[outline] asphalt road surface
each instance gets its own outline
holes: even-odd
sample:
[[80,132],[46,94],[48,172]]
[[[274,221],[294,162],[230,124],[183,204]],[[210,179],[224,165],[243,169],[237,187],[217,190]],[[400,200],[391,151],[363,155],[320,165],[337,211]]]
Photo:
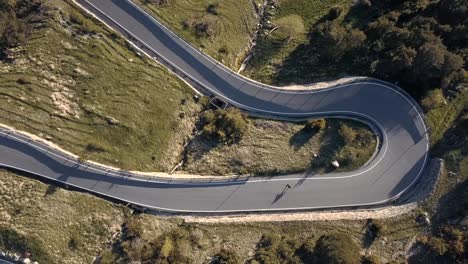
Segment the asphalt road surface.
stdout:
[[[290,118],[302,118],[320,116],[357,118],[371,124],[381,136],[381,147],[371,161],[363,167],[353,172],[318,175],[299,174],[270,177],[256,177],[225,181],[215,180],[195,181],[145,178],[119,171],[111,171],[88,164],[80,164],[63,154],[22,136],[0,129],[0,164],[74,186],[97,194],[153,209],[177,212],[218,213],[256,211],[295,210],[359,206],[381,205],[399,197],[404,191],[419,191],[412,187],[422,174],[427,162],[429,141],[426,125],[418,105],[398,87],[378,80],[371,80],[312,91],[288,91],[258,83],[236,74],[191,46],[130,2],[125,0],[77,0],[83,7],[97,16],[105,23],[124,35],[149,56],[157,58],[197,87],[202,87],[230,104],[256,115],[264,115],[279,119]],[[286,189],[286,183],[292,187]]]

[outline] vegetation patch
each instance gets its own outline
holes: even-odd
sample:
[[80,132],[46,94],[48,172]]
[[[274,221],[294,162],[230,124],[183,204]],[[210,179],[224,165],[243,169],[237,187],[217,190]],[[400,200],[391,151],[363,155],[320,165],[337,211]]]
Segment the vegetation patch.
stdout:
[[160,21],[176,32],[180,36],[209,55],[220,61],[230,68],[237,69],[248,51],[249,43],[253,36],[257,24],[256,9],[256,5],[262,2],[258,0],[225,0],[221,1],[215,0],[189,0],[165,1],[161,4],[162,1],[152,1],[138,0],[137,2]]
[[[235,134],[236,144],[229,143],[232,141],[220,141],[218,133],[225,137],[224,129],[216,128],[209,123],[203,129],[204,133],[194,138],[187,148],[187,158],[182,169],[187,172],[213,175],[235,174],[270,175],[298,172],[323,173],[335,170],[331,165],[332,161],[337,160],[342,166],[336,170],[341,171],[357,169],[368,161],[376,149],[376,139],[371,130],[359,122],[331,119],[326,121],[322,119],[312,120],[305,123],[291,123],[250,118],[244,120],[240,113],[232,112],[237,121],[228,120],[227,123],[238,129],[227,128],[227,131],[242,131],[241,135]],[[214,112],[207,112],[210,121]],[[211,135],[216,135],[214,139]]]
[[119,229],[126,210],[90,195],[66,191],[59,188],[47,185],[0,169],[0,250],[14,252],[23,257],[29,255],[31,260],[41,263],[91,263],[97,252],[101,251],[106,244]]
[[466,86],[465,60],[467,56],[465,47],[462,43],[466,35],[466,2],[446,0],[436,1],[396,1],[299,1],[280,1],[277,13],[272,18],[273,24],[281,22],[284,17],[301,16],[305,22],[306,28],[305,34],[294,42],[283,42],[279,32],[267,34],[258,41],[257,51],[246,72],[252,78],[278,85],[287,85],[293,83],[308,83],[325,79],[335,79],[343,75],[371,76],[397,83],[417,98],[429,93],[432,97],[432,102],[426,99],[425,104],[430,107],[439,104],[440,96],[429,91],[442,87],[444,95],[462,92]]
[[5,56],[0,56],[0,122],[46,138],[84,159],[89,159],[122,168],[145,171],[169,171],[179,158],[184,139],[190,135],[200,108],[192,99],[193,93],[185,84],[162,67],[148,59],[138,56],[123,39],[94,20],[68,1],[49,0],[45,1],[21,1],[7,5],[0,14],[4,18],[12,16],[12,19],[1,19],[0,34],[7,36],[14,34],[25,34],[21,41],[3,40],[0,48]]

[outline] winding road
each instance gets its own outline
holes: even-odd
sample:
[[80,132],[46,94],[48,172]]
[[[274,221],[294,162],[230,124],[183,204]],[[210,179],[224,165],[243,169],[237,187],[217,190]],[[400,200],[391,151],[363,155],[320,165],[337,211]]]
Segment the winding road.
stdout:
[[[92,13],[109,26],[118,31],[148,55],[160,61],[197,88],[208,91],[230,104],[255,115],[281,119],[302,119],[310,117],[343,117],[359,119],[373,126],[380,135],[381,146],[373,159],[360,169],[352,172],[320,175],[295,174],[282,176],[242,178],[227,180],[188,180],[161,178],[148,178],[124,172],[109,170],[89,163],[81,164],[65,154],[24,136],[0,128],[0,166],[11,168],[64,183],[97,194],[147,208],[180,213],[215,213],[305,210],[309,209],[382,205],[397,198],[406,191],[418,192],[417,188],[411,188],[421,176],[428,160],[429,136],[422,112],[416,102],[402,90],[391,84],[374,79],[310,91],[290,91],[252,81],[231,71],[216,61],[198,51],[128,0],[76,0],[82,7]],[[290,185],[291,189],[285,189],[286,184]]]

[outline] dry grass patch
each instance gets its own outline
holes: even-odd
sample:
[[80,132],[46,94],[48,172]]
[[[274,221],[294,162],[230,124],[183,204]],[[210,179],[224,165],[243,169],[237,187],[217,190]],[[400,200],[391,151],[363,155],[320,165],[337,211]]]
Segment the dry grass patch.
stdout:
[[[238,173],[242,174],[269,175],[308,171],[318,173],[330,172],[331,168],[330,163],[336,159],[344,166],[339,171],[356,169],[364,164],[371,157],[375,150],[376,140],[371,131],[359,122],[329,119],[325,128],[316,131],[303,124],[249,118],[247,128],[242,138],[235,144],[225,144],[214,141],[202,135],[194,139],[187,149],[187,159],[183,169],[192,173],[222,175]],[[339,132],[342,124],[355,133],[355,136],[347,145]]]
[[100,252],[115,232],[119,230],[124,217],[124,210],[120,207],[90,195],[67,191],[26,178],[18,176],[4,170],[0,170],[0,228],[11,230],[26,238],[27,243],[32,243],[42,252],[42,256],[32,256],[32,259],[38,258],[47,260],[51,263],[91,263],[96,255]]

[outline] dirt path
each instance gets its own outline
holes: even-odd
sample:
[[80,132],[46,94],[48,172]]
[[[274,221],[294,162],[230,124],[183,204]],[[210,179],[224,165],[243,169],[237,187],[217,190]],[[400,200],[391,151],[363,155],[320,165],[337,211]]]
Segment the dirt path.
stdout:
[[201,217],[195,216],[187,216],[182,218],[188,223],[201,223],[206,224],[229,223],[261,222],[273,222],[296,221],[319,221],[350,220],[380,219],[393,217],[408,213],[415,209],[417,206],[417,202],[399,206],[391,206],[383,208],[375,209],[350,210],[336,211],[305,212],[303,213],[288,213],[266,214],[230,215],[232,216],[205,216]]

